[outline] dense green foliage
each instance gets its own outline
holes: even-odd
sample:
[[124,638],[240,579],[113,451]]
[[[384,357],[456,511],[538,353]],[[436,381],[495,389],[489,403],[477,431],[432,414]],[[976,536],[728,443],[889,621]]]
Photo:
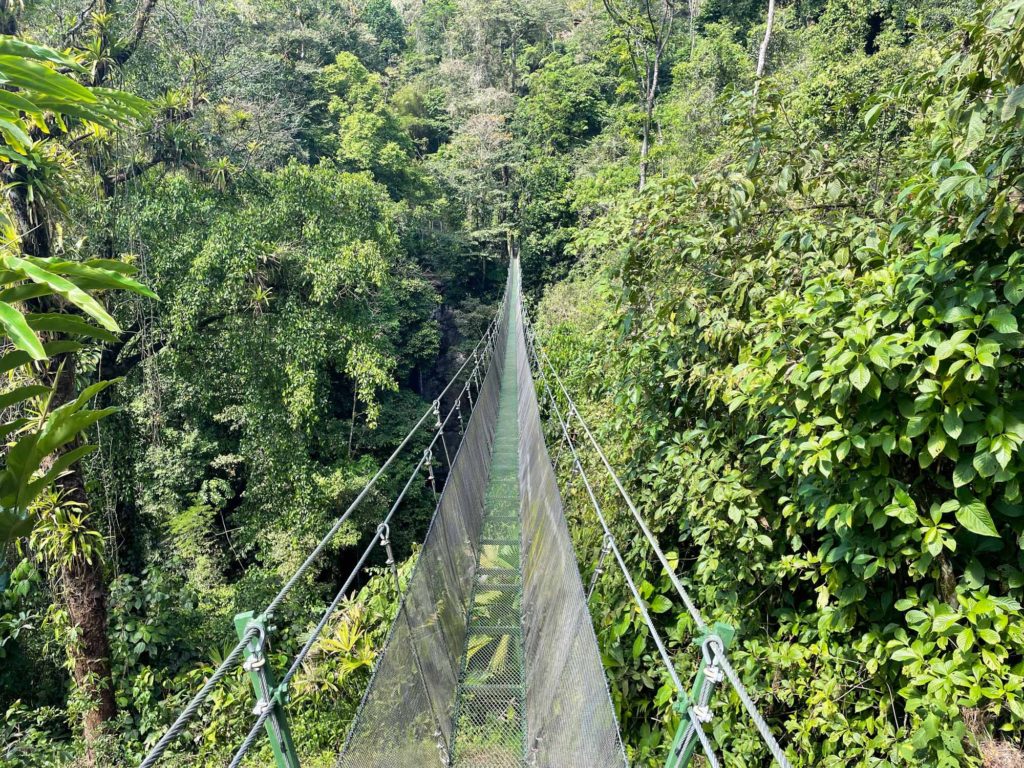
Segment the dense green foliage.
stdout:
[[[917,28],[898,10],[886,11],[872,47],[864,45],[867,18],[830,3],[814,28],[782,23],[773,72],[755,102],[745,87],[752,73],[728,26],[709,25],[697,46],[700,61],[680,63],[663,113],[669,138],[657,151],[665,173],[641,199],[623,202],[578,234],[577,247],[591,256],[568,285],[551,292],[540,309],[550,349],[579,391],[590,391],[589,415],[626,466],[660,539],[669,544],[707,614],[741,628],[736,657],[761,695],[760,705],[805,765],[994,765],[1019,738],[1024,709],[1021,672],[1024,508],[1018,490],[1020,429],[1019,319],[1021,239],[1021,3],[987,8],[947,43],[946,20],[925,10]],[[637,672],[653,662],[639,618],[617,623],[627,599],[621,584],[609,583],[604,593],[605,636],[624,722],[655,755],[662,733],[648,731],[648,718],[667,716],[667,687],[652,702],[643,689],[662,685]],[[691,630],[671,589],[642,553],[634,553],[637,567],[648,567],[650,599],[682,651]],[[731,754],[762,755],[735,700],[714,734]],[[581,551],[594,552],[600,542],[591,533]]]
[[[508,257],[520,255],[542,341],[706,616],[738,628],[733,660],[796,766],[1016,765],[1024,729],[1024,560],[1022,349],[1024,342],[1024,2],[987,2],[981,10],[937,0],[780,1],[763,80],[753,86],[766,4],[705,0],[691,26],[681,2],[654,72],[636,65],[651,44],[639,22],[658,3],[624,2],[635,28],[610,17],[601,3],[471,0],[99,4],[54,0],[0,10],[4,28],[54,46],[31,55],[74,96],[99,94],[99,106],[66,108],[67,126],[43,120],[62,105],[14,101],[29,85],[0,98],[8,215],[17,230],[18,200],[33,200],[18,246],[5,244],[2,316],[10,355],[27,355],[0,395],[14,429],[37,429],[50,382],[28,381],[34,331],[74,336],[72,403],[99,402],[81,425],[98,449],[69,476],[16,513],[36,530],[5,546],[0,574],[0,762],[12,765],[135,765],[233,643],[231,616],[264,606],[427,406],[489,319]],[[331,765],[397,604],[394,584],[374,569],[343,604],[294,683],[290,713],[305,765]],[[671,688],[622,581],[608,570],[591,606],[631,765],[661,765],[677,719]],[[413,445],[276,616],[272,664],[283,667],[326,605],[423,445]],[[690,621],[610,487],[598,486],[645,597],[689,680],[697,662]],[[228,679],[166,764],[224,764],[249,727],[252,700],[242,673]],[[765,751],[734,697],[718,696],[712,736],[729,766],[766,765]],[[109,644],[110,707],[98,707],[76,588],[89,575],[106,604],[89,606]],[[26,263],[110,296],[67,294],[59,321],[26,305]],[[407,577],[434,498],[425,483],[414,488],[393,536]],[[601,544],[599,527],[562,461],[573,531],[585,579]],[[270,749],[261,741],[250,764],[265,764]],[[644,77],[657,98],[647,114]]]

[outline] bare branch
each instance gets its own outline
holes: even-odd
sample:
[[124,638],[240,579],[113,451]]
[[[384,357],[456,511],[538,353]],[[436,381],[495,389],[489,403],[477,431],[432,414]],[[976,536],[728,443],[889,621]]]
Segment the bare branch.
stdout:
[[144,34],[158,0],[141,0],[131,32],[119,48],[114,60],[121,66],[129,60],[136,50]]
[[86,6],[77,14],[75,22],[62,37],[63,47],[71,46],[80,31],[84,28],[86,22],[96,5],[97,0],[90,0]]
[[768,0],[768,8],[767,23],[764,37],[760,47],[756,72],[755,93],[760,80],[763,76],[766,63],[768,49],[774,21],[775,9],[775,0]]

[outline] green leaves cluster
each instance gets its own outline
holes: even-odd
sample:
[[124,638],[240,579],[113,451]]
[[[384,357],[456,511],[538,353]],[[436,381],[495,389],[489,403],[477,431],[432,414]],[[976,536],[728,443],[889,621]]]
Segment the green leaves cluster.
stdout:
[[[608,273],[581,268],[574,296],[605,320],[600,330],[581,330],[558,292],[545,303],[551,347],[582,389],[593,389],[594,423],[605,422],[605,437],[628,462],[653,528],[675,554],[708,612],[741,628],[736,654],[767,715],[799,765],[978,765],[991,739],[1013,741],[1021,731],[1021,686],[1024,505],[1021,496],[1024,373],[1018,364],[1024,337],[1021,280],[1024,122],[1020,99],[1024,3],[986,6],[941,55],[925,30],[908,46],[884,36],[878,52],[829,57],[830,24],[847,25],[859,11],[830,7],[818,30],[787,38],[790,52],[755,103],[739,92],[704,105],[725,118],[698,146],[708,155],[696,174],[666,178],[639,201],[623,202],[579,238],[584,250],[616,253]],[[634,704],[643,686],[664,694],[663,680],[644,680],[643,628],[636,622],[604,631],[607,647],[634,647],[634,659],[612,655],[621,715],[639,756],[656,758],[660,741],[643,723],[653,715],[651,703]],[[744,741],[744,717],[732,699],[714,737],[744,759],[764,755],[757,743]],[[683,659],[689,630],[669,611],[658,617]],[[655,587],[648,602],[673,594],[640,555],[636,566]],[[664,165],[686,168],[688,143],[660,148]],[[621,584],[608,584],[603,597],[614,607],[625,603]],[[668,695],[655,695],[653,710],[670,722]],[[621,342],[609,361],[605,335],[614,328]],[[716,43],[727,58],[729,37]]]
[[[82,444],[66,450],[82,432],[116,409],[91,409],[87,405],[109,382],[100,382],[86,388],[75,398],[51,408],[52,383],[34,373],[52,359],[79,352],[87,341],[115,341],[121,328],[94,294],[110,290],[125,290],[156,299],[155,294],[133,278],[134,268],[112,258],[75,261],[22,255],[8,206],[1,211],[5,242],[0,245],[0,326],[8,346],[0,358],[0,372],[6,373],[7,383],[0,397],[0,407],[16,416],[3,421],[0,434],[8,443],[0,479],[0,541],[7,541],[30,532],[34,521],[30,508],[37,496],[93,447]],[[85,71],[73,58],[49,48],[6,36],[0,36],[0,76],[9,88],[0,93],[0,156],[7,165],[8,189],[26,186],[30,206],[38,189],[35,175],[51,161],[55,148],[48,136],[55,130],[69,131],[69,122],[111,128],[146,115],[146,103],[128,94],[106,89],[88,89],[54,67]]]

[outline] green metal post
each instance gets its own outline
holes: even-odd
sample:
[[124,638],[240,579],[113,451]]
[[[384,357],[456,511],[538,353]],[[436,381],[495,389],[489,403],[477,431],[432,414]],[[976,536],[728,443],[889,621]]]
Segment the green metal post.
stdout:
[[[705,706],[717,682],[721,679],[722,673],[713,663],[713,658],[704,652],[704,658],[695,678],[690,692],[682,694],[675,708],[681,717],[666,762],[666,768],[687,768],[698,744],[696,729],[702,727],[701,722],[693,722],[692,713],[696,707]],[[730,646],[735,635],[735,629],[723,623],[717,622],[708,631],[695,639],[694,643],[704,649],[710,636],[714,636],[721,644],[723,652]]]
[[257,698],[254,714],[259,715],[269,706],[272,710],[265,724],[278,768],[300,768],[298,756],[293,743],[284,708],[285,692],[282,686],[278,686],[264,653],[267,634],[267,628],[264,616],[254,617],[252,611],[236,614],[233,621],[240,640],[254,625],[259,631],[249,642],[245,650],[246,658],[243,667],[248,673]]

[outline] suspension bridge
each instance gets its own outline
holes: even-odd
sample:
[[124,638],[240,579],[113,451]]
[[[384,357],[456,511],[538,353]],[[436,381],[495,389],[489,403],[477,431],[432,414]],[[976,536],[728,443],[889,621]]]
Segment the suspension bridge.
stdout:
[[[521,299],[518,259],[513,259],[502,304],[484,334],[457,373],[264,610],[236,615],[237,643],[151,749],[139,768],[150,768],[172,753],[181,765],[176,743],[226,677],[241,666],[251,680],[254,698],[253,721],[228,766],[259,765],[250,752],[261,739],[267,739],[278,768],[299,768],[301,745],[295,745],[288,723],[288,687],[376,548],[383,547],[401,602],[355,717],[340,745],[335,768],[616,768],[628,766],[587,602],[609,558],[619,571],[655,647],[660,668],[651,673],[671,681],[678,715],[665,768],[684,768],[698,756],[712,768],[728,763],[728,745],[714,742],[715,700],[731,689],[774,765],[790,768],[790,762],[728,658],[733,629],[721,623],[709,624],[683,585],[534,334]],[[421,433],[431,435],[427,447],[351,571],[280,679],[266,655],[274,616],[295,585],[308,574],[340,529]],[[635,581],[580,455],[584,447],[595,453],[638,529],[630,546],[646,545],[664,570],[691,619],[700,656],[691,670],[671,655]],[[583,584],[543,429],[542,410],[556,432],[603,532],[603,543],[589,585]],[[390,544],[391,528],[410,489],[418,482],[435,482],[434,462],[444,462],[447,476],[412,574],[403,588]]]

